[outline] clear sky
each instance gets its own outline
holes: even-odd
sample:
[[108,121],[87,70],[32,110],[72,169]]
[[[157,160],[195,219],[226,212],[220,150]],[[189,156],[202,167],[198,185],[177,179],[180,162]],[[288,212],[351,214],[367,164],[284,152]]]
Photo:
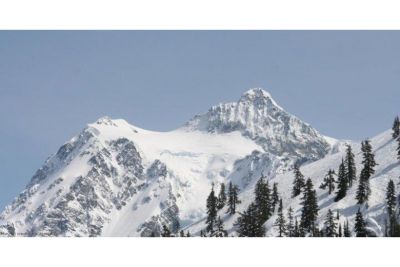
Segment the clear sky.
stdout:
[[89,123],[104,115],[114,118],[123,118],[134,125],[151,130],[168,131],[180,126],[194,115],[205,112],[211,106],[219,102],[236,101],[247,88],[262,87],[271,93],[274,99],[284,108],[312,125],[323,134],[337,138],[360,139],[373,136],[391,127],[394,116],[400,112],[400,32],[310,31],[126,31],[62,31],[58,32],[42,31],[24,32],[0,31],[0,209],[20,192],[45,159]]

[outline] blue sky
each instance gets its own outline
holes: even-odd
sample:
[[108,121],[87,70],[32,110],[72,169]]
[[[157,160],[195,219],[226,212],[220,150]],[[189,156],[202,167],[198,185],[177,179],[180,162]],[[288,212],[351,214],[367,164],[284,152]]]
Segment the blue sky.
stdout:
[[0,31],[0,208],[7,203],[22,190],[37,168],[66,141],[79,132],[86,124],[106,115],[115,118],[123,118],[133,124],[146,129],[165,131],[179,127],[194,115],[205,112],[210,106],[219,102],[236,101],[247,88],[262,87],[269,91],[277,102],[288,111],[308,122],[323,134],[338,138],[359,139],[373,136],[391,127],[394,116],[400,112],[400,32],[392,31],[159,31]]

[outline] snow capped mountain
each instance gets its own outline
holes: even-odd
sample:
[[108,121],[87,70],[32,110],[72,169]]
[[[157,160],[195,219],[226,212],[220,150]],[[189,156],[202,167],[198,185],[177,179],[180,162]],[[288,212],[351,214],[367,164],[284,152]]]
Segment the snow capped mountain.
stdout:
[[326,139],[308,124],[287,112],[274,101],[269,93],[261,89],[252,89],[243,94],[237,103],[231,103],[221,104],[214,106],[204,115],[196,116],[186,124],[186,128],[190,130],[197,130],[215,133],[225,133],[239,131],[245,136],[254,140],[264,148],[264,150],[276,155],[293,157],[296,156],[301,161],[316,160],[326,155],[329,150],[329,145]]
[[[56,154],[52,155],[34,175],[26,188],[0,215],[0,235],[55,236],[142,236],[159,235],[163,224],[167,225],[174,231],[182,228],[196,235],[204,228],[205,202],[213,182],[218,189],[220,183],[232,182],[240,187],[241,203],[237,210],[244,210],[253,199],[253,192],[256,181],[264,174],[271,182],[277,182],[286,210],[290,205],[299,217],[300,211],[299,198],[290,198],[293,177],[291,169],[295,162],[303,163],[302,170],[306,176],[313,179],[314,185],[318,187],[329,168],[337,169],[344,152],[344,142],[323,136],[309,125],[282,109],[272,98],[270,94],[261,89],[248,90],[236,103],[220,104],[211,108],[206,114],[196,116],[181,128],[170,132],[153,132],[136,127],[123,120],[115,120],[105,117],[89,125],[78,135],[60,147]],[[389,178],[398,178],[400,170],[394,155],[395,147],[388,131],[372,140],[379,166],[371,182],[372,196],[367,214],[370,224],[377,235],[382,235],[384,207],[384,189]],[[353,186],[346,198],[337,203],[324,191],[317,189],[321,221],[328,209],[339,209],[344,218],[352,220],[356,211]],[[233,224],[238,215],[228,216],[221,210],[221,216],[230,234],[235,235]],[[275,219],[271,218],[266,224],[268,236],[276,234],[272,224]],[[360,149],[358,143],[349,142],[357,153]],[[361,162],[361,155],[357,154],[357,163]]]

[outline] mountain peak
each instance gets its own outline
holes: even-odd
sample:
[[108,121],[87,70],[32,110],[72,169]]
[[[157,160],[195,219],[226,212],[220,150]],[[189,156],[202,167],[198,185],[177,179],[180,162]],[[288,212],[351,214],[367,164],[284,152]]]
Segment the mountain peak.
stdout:
[[294,155],[304,161],[317,159],[323,157],[329,149],[329,145],[324,138],[324,137],[308,124],[287,112],[276,103],[268,92],[260,88],[255,88],[247,91],[242,95],[238,102],[230,103],[222,103],[210,108],[206,114],[196,116],[184,126],[186,129],[204,131],[212,133],[227,133],[235,131],[239,131],[245,136],[257,141],[265,150],[276,155]]
[[272,98],[270,93],[266,91],[262,88],[252,88],[248,90],[242,95],[242,98]]
[[277,108],[282,110],[282,107],[279,106],[272,97],[270,93],[261,88],[252,88],[245,92],[241,97],[238,102],[239,104],[242,103],[248,103],[255,106],[255,107],[262,108],[266,105],[273,106]]

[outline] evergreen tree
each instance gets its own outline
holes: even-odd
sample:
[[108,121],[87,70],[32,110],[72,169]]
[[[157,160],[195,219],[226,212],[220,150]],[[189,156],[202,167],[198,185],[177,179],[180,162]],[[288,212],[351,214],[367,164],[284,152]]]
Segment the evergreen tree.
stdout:
[[395,139],[400,136],[400,121],[398,116],[396,116],[394,121],[392,129],[393,130],[392,137],[393,135],[393,139]]
[[272,211],[274,211],[276,206],[279,202],[279,195],[277,185],[279,184],[275,183],[273,184],[272,201]]
[[279,235],[279,237],[283,237],[286,233],[286,221],[283,212],[283,206],[282,199],[280,199],[279,203],[278,212],[278,216],[275,222],[274,226],[278,227]]
[[225,206],[227,199],[225,189],[225,185],[226,184],[222,183],[220,185],[220,191],[218,196],[218,200],[217,209],[220,210]]
[[164,237],[171,237],[171,233],[168,227],[164,224],[162,226],[162,231],[161,236]]
[[215,230],[215,225],[217,213],[217,199],[215,196],[214,190],[214,186],[212,186],[212,189],[207,199],[207,202],[206,206],[207,210],[207,214],[206,225],[207,225],[206,230],[207,233],[213,234]]
[[325,221],[324,222],[324,228],[325,226],[324,233],[326,237],[332,237],[336,236],[337,225],[336,224],[333,213],[329,208]]
[[187,231],[186,237],[191,237],[191,235],[189,231]]
[[342,237],[343,236],[342,231],[342,224],[339,222],[338,234],[337,235],[338,237]]
[[299,224],[297,218],[295,218],[294,234],[293,236],[296,237],[304,237],[304,231]]
[[236,208],[237,204],[240,204],[241,202],[238,197],[239,191],[239,190],[238,186],[234,185],[230,182],[229,184],[228,191],[228,208],[227,213],[231,214],[232,215],[236,213]]
[[393,237],[395,229],[397,223],[395,213],[396,203],[395,186],[393,180],[390,180],[387,187],[386,194],[386,203],[389,221],[389,228],[388,235]]
[[345,175],[348,182],[348,186],[351,187],[352,187],[354,180],[355,182],[357,178],[356,175],[356,170],[355,157],[352,151],[352,147],[350,145],[346,145],[346,155],[344,163],[345,163]]
[[185,234],[183,230],[181,230],[180,233],[180,237],[185,237]]
[[344,237],[351,237],[351,233],[349,228],[349,224],[347,220],[346,221],[344,224],[344,229],[343,233]]
[[336,195],[334,201],[337,202],[345,197],[347,193],[348,187],[348,182],[346,176],[346,170],[343,158],[342,161],[339,167],[338,176],[338,190],[336,193]]
[[302,230],[310,233],[314,233],[316,228],[315,221],[316,223],[319,208],[318,207],[316,192],[314,189],[313,184],[310,178],[308,178],[305,185],[303,194],[302,199],[302,207],[303,205],[300,226]]
[[340,217],[339,211],[337,208],[336,219],[337,220],[339,221]]
[[397,150],[397,159],[400,160],[400,134],[397,138],[398,145]]
[[214,234],[215,237],[226,237],[227,235],[227,233],[224,228],[223,222],[219,216],[216,222],[216,232]]
[[330,169],[329,170],[327,174],[324,178],[323,182],[320,186],[320,188],[326,190],[324,189],[328,188],[328,193],[331,194],[335,189],[335,182],[336,182],[334,177],[335,173],[335,171]]
[[288,222],[286,227],[287,231],[287,235],[290,237],[294,237],[295,235],[295,227],[293,219],[293,211],[291,207],[289,207],[288,212],[288,216],[287,214],[288,220]]
[[264,177],[261,177],[257,182],[256,184],[254,194],[255,192],[255,204],[258,210],[258,215],[257,215],[262,222],[264,222],[268,220],[272,214],[271,199],[271,195],[269,185],[267,181],[265,181]]
[[361,171],[358,189],[356,193],[356,199],[358,204],[362,204],[368,201],[369,196],[371,193],[369,181],[371,176],[375,173],[374,167],[377,165],[374,158],[374,154],[372,152],[372,147],[369,140],[366,140],[362,142],[362,148],[361,148],[363,155],[363,168]]
[[257,207],[254,202],[249,205],[249,206],[245,212],[241,213],[240,212],[240,216],[237,220],[234,225],[237,229],[239,236],[244,237],[261,237],[265,236],[265,230],[263,226],[263,224],[258,218],[257,214],[258,212]]
[[395,186],[393,180],[390,180],[388,183],[386,193],[386,202],[389,218],[392,218],[395,214],[396,201],[395,190]]
[[359,237],[365,237],[367,236],[366,225],[365,220],[364,222],[363,216],[359,208],[358,211],[356,215],[355,222],[355,227],[354,231],[356,232],[356,236]]
[[299,166],[296,164],[295,163],[294,170],[294,175],[295,177],[293,182],[292,197],[292,198],[296,197],[301,194],[301,192],[305,184],[305,180],[303,175],[300,170]]

